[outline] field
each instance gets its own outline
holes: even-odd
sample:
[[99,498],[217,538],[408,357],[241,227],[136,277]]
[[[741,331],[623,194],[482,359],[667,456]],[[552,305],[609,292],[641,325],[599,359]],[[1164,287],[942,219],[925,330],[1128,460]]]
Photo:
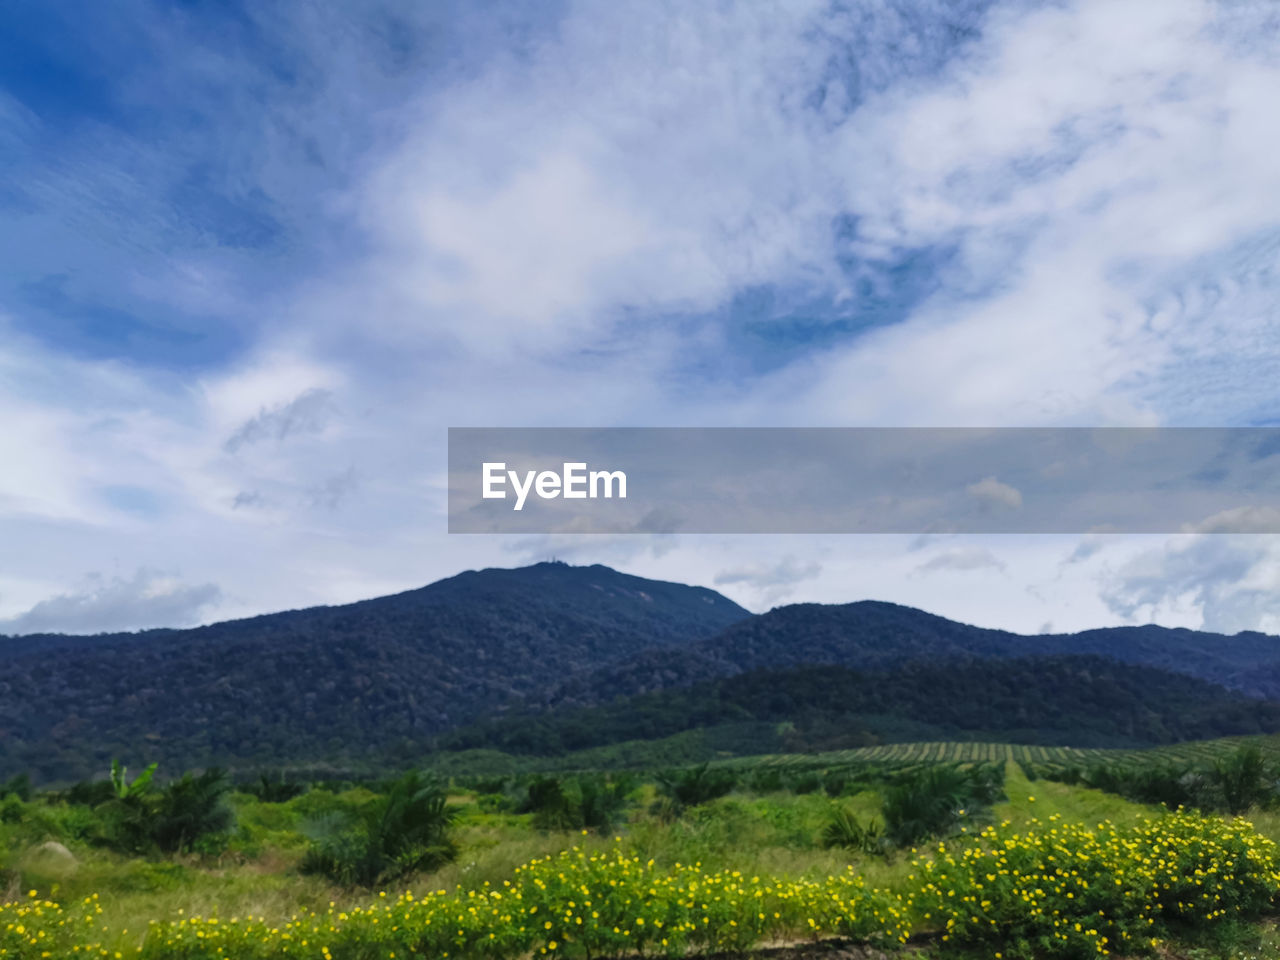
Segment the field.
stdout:
[[1264,755],[1273,760],[1280,759],[1280,736],[1236,737],[1194,742],[1140,750],[1103,749],[967,742],[932,742],[887,744],[849,750],[814,754],[765,756],[722,761],[726,765],[745,769],[761,766],[776,766],[789,770],[810,769],[833,770],[871,765],[899,769],[941,763],[1010,762],[1047,769],[1100,763],[1140,766],[1169,763],[1202,764],[1211,762],[1246,744],[1257,746]]
[[[1130,762],[1228,756],[1239,744],[1219,741],[1139,754],[982,744],[912,744],[803,757],[770,757],[628,778],[604,776],[456,781],[444,791],[428,778],[361,784],[260,784],[221,794],[218,801],[234,818],[223,831],[179,844],[176,850],[120,847],[120,811],[147,810],[162,818],[173,788],[143,785],[129,801],[130,780],[121,773],[109,798],[93,806],[58,797],[4,797],[0,811],[8,905],[0,909],[0,957],[92,956],[237,960],[283,956],[344,960],[394,960],[421,956],[513,960],[545,953],[587,958],[723,953],[833,938],[936,957],[1068,958],[1193,950],[1199,960],[1269,956],[1280,950],[1268,923],[1280,885],[1280,819],[1269,809],[1251,809],[1248,822],[1189,811],[1178,814],[1079,785],[1026,778],[1022,765],[1108,760]],[[353,848],[377,824],[379,843]]]

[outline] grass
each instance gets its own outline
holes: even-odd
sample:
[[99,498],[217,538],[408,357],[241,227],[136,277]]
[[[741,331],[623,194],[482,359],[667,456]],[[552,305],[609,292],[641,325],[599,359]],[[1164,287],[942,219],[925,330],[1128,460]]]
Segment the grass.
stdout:
[[1160,813],[1160,808],[1135,803],[1118,796],[1093,789],[1045,780],[1030,781],[1018,764],[1010,763],[1006,767],[1005,790],[1009,800],[994,807],[992,812],[999,820],[1008,820],[1016,825],[1022,825],[1034,818],[1043,820],[1054,813],[1067,821],[1089,823],[1110,820],[1123,826]]
[[[96,848],[75,834],[74,818],[57,810],[31,823],[0,823],[0,844],[10,895],[36,888],[43,897],[67,902],[98,893],[105,925],[131,939],[152,920],[185,916],[258,916],[283,919],[295,913],[368,903],[369,891],[345,891],[296,871],[312,824],[328,816],[357,810],[375,796],[366,789],[339,791],[314,790],[285,803],[265,803],[243,793],[231,796],[240,829],[227,852],[219,857],[130,858]],[[730,869],[763,876],[816,877],[843,873],[849,864],[873,886],[894,886],[910,872],[909,856],[884,857],[821,847],[821,829],[837,805],[866,822],[879,817],[882,796],[874,789],[832,799],[825,792],[752,794],[739,791],[692,809],[672,823],[647,812],[655,797],[651,783],[637,793],[630,819],[617,830],[641,856],[663,866],[700,862],[709,870]],[[455,836],[459,851],[458,861],[402,885],[416,892],[498,885],[521,864],[575,845],[594,852],[613,848],[613,835],[538,832],[528,814],[481,811],[473,794],[458,789],[449,797],[458,814]],[[1017,828],[1055,815],[1068,822],[1132,824],[1158,811],[1097,790],[1029,778],[1013,757],[1022,748],[1010,747],[1004,760],[1007,800],[992,808],[992,818]],[[1280,936],[1271,928],[1251,928],[1236,945],[1214,946],[1218,952],[1184,954],[1190,960],[1280,956]],[[801,758],[769,758],[756,763],[827,769],[833,756],[846,758],[856,750]],[[32,854],[47,837],[65,844],[77,859],[73,868]],[[1253,811],[1250,818],[1263,835],[1280,841],[1280,811]],[[925,744],[908,754],[913,766],[920,756],[962,756],[947,745]],[[990,745],[975,745],[967,756],[973,761],[988,761],[1000,753]],[[1202,755],[1206,744],[1185,746],[1189,755]]]

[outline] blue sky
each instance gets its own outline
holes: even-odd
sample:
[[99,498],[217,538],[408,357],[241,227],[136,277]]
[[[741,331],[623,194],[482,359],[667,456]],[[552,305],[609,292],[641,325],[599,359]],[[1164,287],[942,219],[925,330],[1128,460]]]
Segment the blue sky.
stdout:
[[0,13],[0,511],[0,632],[113,629],[188,623],[390,592],[469,568],[558,556],[719,587],[754,609],[796,600],[892,599],[980,623],[1029,630],[1147,621],[1280,632],[1280,547],[1271,538],[449,538],[444,532],[444,438],[447,425],[1232,425],[1276,423],[1280,374],[1280,122],[1274,109],[1280,22],[1271,4],[1242,2],[903,3],[193,3],[39,4],[18,0]]

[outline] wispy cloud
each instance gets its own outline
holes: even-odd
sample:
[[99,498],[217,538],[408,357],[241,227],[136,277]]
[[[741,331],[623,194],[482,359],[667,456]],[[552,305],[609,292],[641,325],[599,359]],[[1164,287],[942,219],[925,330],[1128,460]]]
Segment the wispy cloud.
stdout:
[[251,419],[242,424],[225,443],[226,451],[234,454],[243,446],[269,439],[281,444],[293,434],[320,434],[335,411],[332,396],[329,390],[311,388],[288,402],[268,410],[264,409]]
[[1244,630],[1260,630],[1280,634],[1280,544],[1275,537],[1221,535],[1173,538],[1158,547],[1145,550],[1104,575],[1101,586],[1102,597],[1112,611],[1129,621],[1160,620],[1191,614],[1194,624],[1208,630],[1231,634]]
[[771,605],[793,594],[799,584],[819,577],[822,572],[822,565],[814,560],[802,561],[789,554],[776,563],[758,563],[731,567],[720,571],[715,575],[714,582],[717,587],[743,586],[749,590],[759,605]]
[[975,547],[961,547],[941,551],[916,567],[913,572],[917,574],[926,574],[940,572],[967,572],[987,570],[1006,572],[1006,565],[1001,561],[988,549]]
[[[82,568],[177,569],[223,590],[222,606],[190,604],[172,616],[252,612],[391,589],[511,558],[508,541],[444,536],[443,436],[446,425],[795,425],[1234,424],[1274,422],[1280,351],[1276,261],[1280,251],[1279,70],[1270,54],[1279,28],[1265,5],[1204,2],[924,3],[421,5],[380,0],[360,7],[272,4],[223,21],[213,8],[170,11],[133,1],[69,21],[53,6],[23,34],[33,45],[62,43],[85,74],[55,92],[10,71],[0,74],[1,238],[8,279],[0,283],[0,542],[0,599],[14,618],[58,596],[89,596],[71,580]],[[1266,569],[1263,558],[1229,560],[1218,541],[1132,570],[1101,589],[1091,576],[1146,543],[1059,563],[1075,541],[982,543],[993,559],[948,594],[944,576],[909,578],[920,557],[844,541],[678,539],[659,557],[598,542],[599,555],[709,584],[720,571],[758,572],[758,590],[789,588],[788,599],[848,599],[853,582],[944,612],[978,610],[994,625],[1158,614],[1181,622],[1270,623],[1267,606],[1244,599]],[[102,497],[107,488],[165,505],[162,519]],[[1053,585],[1037,612],[1022,589],[1040,572]],[[1195,569],[1210,573],[1221,590],[1188,587]]]
[[140,569],[129,579],[90,574],[81,590],[47,598],[15,617],[0,621],[0,635],[49,632],[88,633],[133,630],[151,627],[184,626],[200,620],[216,609],[222,595],[217,584],[185,584],[181,580],[149,570]]

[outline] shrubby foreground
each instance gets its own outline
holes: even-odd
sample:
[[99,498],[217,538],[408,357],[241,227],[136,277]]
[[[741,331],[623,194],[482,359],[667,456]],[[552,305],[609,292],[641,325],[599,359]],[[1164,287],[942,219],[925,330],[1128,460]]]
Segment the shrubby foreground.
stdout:
[[299,914],[280,924],[262,917],[184,917],[158,921],[132,934],[104,926],[96,897],[65,905],[33,897],[0,907],[0,957],[136,956],[148,960],[253,960],[270,957],[309,957],[327,960],[397,960],[419,956],[497,960],[555,953],[571,957],[668,956],[744,950],[758,945],[832,936],[891,947],[919,935],[935,936],[941,952],[1009,958],[1074,958],[1151,953],[1168,937],[1198,937],[1269,912],[1280,889],[1280,851],[1248,823],[1181,811],[1121,825],[1107,820],[1091,826],[1050,817],[1017,828],[1007,822],[915,853],[909,875],[879,888],[852,872],[816,877],[749,876],[735,870],[705,870],[700,863],[661,866],[619,842],[603,853],[577,847],[521,866],[506,880],[454,891],[378,896],[363,907]]

